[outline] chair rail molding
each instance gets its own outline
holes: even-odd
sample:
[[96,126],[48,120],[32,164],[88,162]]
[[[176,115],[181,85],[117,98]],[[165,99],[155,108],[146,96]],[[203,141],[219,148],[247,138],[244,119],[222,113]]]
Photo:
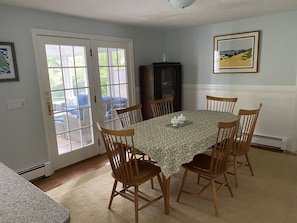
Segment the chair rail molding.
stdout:
[[250,109],[257,108],[261,102],[263,104],[262,110],[261,110],[255,132],[261,132],[262,135],[273,136],[280,138],[287,138],[287,150],[291,152],[297,152],[297,113],[297,87],[295,86],[244,85],[217,85],[209,84],[201,85],[185,84],[182,86],[183,92],[182,96],[183,98],[183,110],[200,109],[206,109],[206,95],[221,97],[239,97],[234,110],[234,114],[238,113],[239,109]]

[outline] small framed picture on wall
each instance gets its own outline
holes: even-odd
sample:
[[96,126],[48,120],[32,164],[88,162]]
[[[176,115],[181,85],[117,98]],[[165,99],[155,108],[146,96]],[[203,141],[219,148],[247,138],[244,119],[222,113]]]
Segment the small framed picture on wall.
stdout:
[[17,67],[16,58],[15,54],[14,43],[10,42],[0,42],[0,82],[9,81],[19,81],[19,79]]

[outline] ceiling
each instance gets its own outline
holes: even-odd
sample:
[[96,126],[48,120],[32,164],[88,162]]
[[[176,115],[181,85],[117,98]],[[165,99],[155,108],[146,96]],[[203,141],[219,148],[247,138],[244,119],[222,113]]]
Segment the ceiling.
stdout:
[[29,8],[64,14],[100,20],[130,25],[142,26],[160,28],[176,28],[218,23],[227,21],[266,15],[297,10],[297,0],[197,0],[189,7],[182,9],[173,6],[166,0],[0,0],[0,4]]

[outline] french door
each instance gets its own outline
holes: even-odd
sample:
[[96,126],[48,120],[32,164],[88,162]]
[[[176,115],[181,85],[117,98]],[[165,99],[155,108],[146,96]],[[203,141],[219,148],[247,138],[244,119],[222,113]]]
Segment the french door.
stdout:
[[121,108],[127,107],[135,103],[134,76],[130,65],[129,67],[131,56],[128,56],[131,51],[126,43],[119,43],[116,41],[97,40],[92,43],[93,52],[96,52],[94,56],[97,61],[96,66],[94,69],[96,76],[95,82],[99,84],[96,88],[99,92],[97,94],[102,96],[98,100],[100,103],[101,108],[104,112],[101,124],[110,129],[118,129],[122,127],[115,110]]
[[98,122],[106,127],[114,129],[120,128],[119,122],[114,109],[126,107],[135,101],[134,86],[134,75],[130,68],[130,63],[128,58],[130,50],[127,44],[118,43],[118,41],[97,40],[86,38],[75,38],[64,36],[55,36],[33,33],[33,37],[41,94],[41,98],[43,105],[44,121],[46,125],[46,132],[47,144],[49,148],[49,154],[53,170],[55,170],[103,152],[105,153],[103,143],[100,143],[100,135],[95,123]]

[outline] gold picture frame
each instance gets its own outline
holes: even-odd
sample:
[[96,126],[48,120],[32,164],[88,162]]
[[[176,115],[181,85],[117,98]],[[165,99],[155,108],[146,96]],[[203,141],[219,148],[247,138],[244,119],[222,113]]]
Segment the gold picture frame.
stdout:
[[258,73],[259,49],[260,31],[252,31],[250,32],[246,32],[230,34],[214,36],[213,41],[213,74],[226,73]]

